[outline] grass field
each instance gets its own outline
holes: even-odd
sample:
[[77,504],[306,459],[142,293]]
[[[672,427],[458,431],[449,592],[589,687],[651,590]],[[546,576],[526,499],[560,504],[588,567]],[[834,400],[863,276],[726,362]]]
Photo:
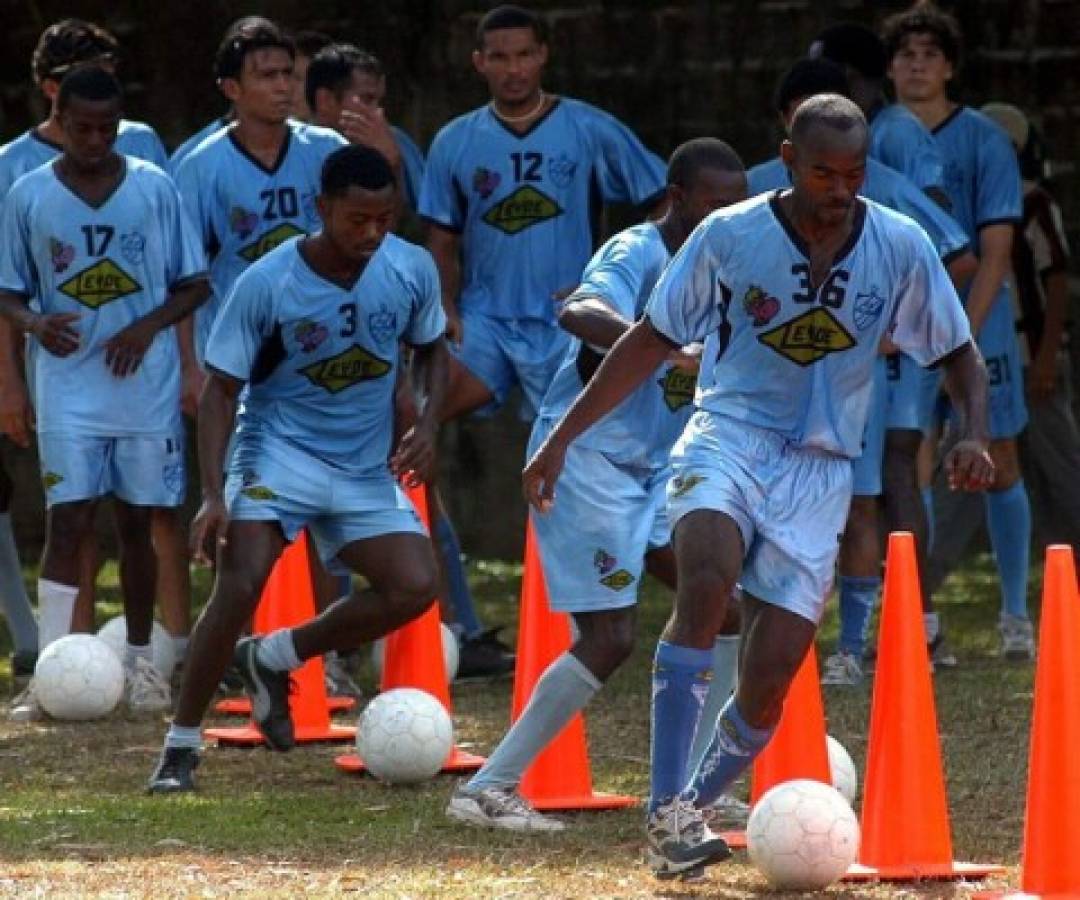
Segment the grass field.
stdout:
[[[460,897],[776,897],[742,856],[695,884],[656,883],[641,863],[641,810],[569,817],[573,827],[559,836],[525,836],[470,830],[450,824],[441,813],[454,781],[445,776],[417,788],[387,788],[372,780],[340,774],[331,763],[339,748],[309,745],[284,756],[263,751],[209,749],[204,756],[198,795],[180,798],[148,797],[142,791],[159,749],[165,720],[130,722],[119,715],[99,723],[14,726],[0,719],[0,895],[147,897],[293,896]],[[1022,825],[1032,670],[995,660],[997,592],[990,561],[980,556],[952,578],[940,596],[943,619],[963,665],[937,677],[936,692],[957,857],[1006,863],[1015,885]],[[670,601],[664,592],[652,585],[643,604],[641,639],[633,659],[598,698],[587,718],[595,782],[600,789],[643,795],[647,784],[648,664]],[[508,724],[510,682],[454,687],[455,718],[459,743],[482,752],[490,749]],[[831,689],[825,696],[830,732],[848,747],[861,769],[866,749],[869,689]],[[520,571],[511,565],[479,563],[471,571],[486,620],[514,624]],[[835,897],[965,896],[969,887],[923,884],[832,889]],[[102,617],[118,612],[114,570],[106,570]],[[832,646],[836,619],[831,613],[822,634],[822,651]],[[1030,588],[1037,598],[1039,573]]]

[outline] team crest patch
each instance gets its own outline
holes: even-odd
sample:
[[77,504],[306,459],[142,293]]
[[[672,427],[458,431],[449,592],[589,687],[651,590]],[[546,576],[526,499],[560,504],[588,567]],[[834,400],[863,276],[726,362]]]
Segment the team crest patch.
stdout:
[[668,493],[670,498],[675,499],[683,496],[688,493],[701,483],[707,480],[706,476],[693,473],[685,475],[679,475],[674,477],[671,481],[668,488]]
[[239,255],[249,262],[254,262],[273,250],[286,241],[293,237],[307,233],[291,223],[282,223],[260,236],[257,240],[238,251]]
[[523,185],[488,210],[482,217],[486,223],[508,235],[515,235],[535,225],[561,215],[563,211],[555,201],[530,185]]
[[335,356],[317,362],[298,370],[314,384],[334,395],[360,382],[373,380],[386,376],[393,368],[391,363],[374,355],[359,345],[356,344]]
[[241,239],[245,239],[255,232],[259,222],[259,217],[257,213],[248,211],[241,207],[232,207],[229,214],[229,224],[232,231]]
[[602,549],[597,549],[594,555],[593,563],[599,574],[603,575],[610,574],[617,564],[616,558],[612,556]]
[[42,479],[42,483],[44,490],[48,491],[55,487],[64,481],[64,477],[58,473],[51,471],[43,473]]
[[302,352],[307,353],[314,351],[329,337],[329,332],[325,325],[309,320],[303,320],[295,326],[293,334]]
[[848,350],[857,343],[840,322],[824,307],[816,307],[791,320],[759,336],[758,340],[787,359],[801,366],[811,365],[829,354]]
[[92,310],[96,310],[116,300],[141,291],[141,286],[129,275],[110,259],[105,258],[60,284],[58,290]]
[[270,488],[263,485],[252,485],[242,488],[240,493],[251,500],[260,501],[270,501],[278,499],[276,493]]
[[548,173],[551,180],[557,187],[564,188],[570,186],[579,164],[563,153],[556,157],[548,159]]
[[876,293],[876,287],[872,287],[868,293],[857,292],[853,308],[853,319],[856,326],[859,330],[865,330],[878,321],[884,308],[885,298]]
[[474,172],[472,182],[473,190],[479,194],[482,199],[488,199],[497,188],[501,182],[501,178],[500,174],[484,167],[478,167]]
[[381,306],[377,312],[369,314],[368,319],[369,329],[375,341],[381,345],[393,341],[397,335],[398,323],[396,313],[385,306]]
[[759,287],[751,285],[744,296],[742,301],[743,307],[747,314],[751,316],[754,327],[762,327],[770,323],[780,309],[780,301],[775,297],[769,295]]
[[75,249],[73,245],[64,242],[56,238],[49,238],[49,245],[50,255],[54,273],[59,274],[65,272],[75,257]]
[[167,463],[163,468],[162,474],[164,487],[171,492],[175,493],[183,491],[185,480],[185,468],[183,462]]
[[121,235],[120,242],[121,252],[124,258],[130,265],[135,266],[139,265],[143,262],[146,241],[145,237],[137,232],[129,232]]
[[697,380],[696,375],[682,370],[673,366],[657,382],[662,389],[665,404],[671,412],[675,412],[691,403],[693,399]]

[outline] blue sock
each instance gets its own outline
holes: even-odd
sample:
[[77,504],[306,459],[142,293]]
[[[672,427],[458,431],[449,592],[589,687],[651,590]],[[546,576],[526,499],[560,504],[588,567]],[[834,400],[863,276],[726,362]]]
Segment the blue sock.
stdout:
[[863,577],[841,576],[839,590],[840,627],[839,650],[861,660],[866,643],[870,619],[876,605],[881,586],[881,577]]
[[483,630],[475,609],[462,563],[460,545],[450,520],[446,516],[438,515],[433,523],[433,531],[445,566],[450,603],[457,623],[460,624],[465,638],[474,638],[480,635]]
[[985,498],[989,534],[996,560],[1001,584],[1003,613],[1024,619],[1028,619],[1027,598],[1027,582],[1029,562],[1031,531],[1031,509],[1023,480],[1019,480],[1010,487],[1002,491],[986,493]]
[[699,649],[672,644],[662,640],[658,642],[654,661],[652,681],[651,780],[648,810],[652,811],[681,792],[685,784],[686,772],[691,746],[712,676],[713,649]]
[[775,728],[757,729],[746,723],[739,712],[734,695],[726,704],[717,724],[716,734],[705,755],[682,795],[693,802],[699,808],[705,807],[717,799],[753,761],[770,740]]
[[935,523],[934,514],[933,489],[929,486],[920,489],[923,504],[925,511],[927,523],[927,546],[923,549],[928,558],[934,542],[934,527]]

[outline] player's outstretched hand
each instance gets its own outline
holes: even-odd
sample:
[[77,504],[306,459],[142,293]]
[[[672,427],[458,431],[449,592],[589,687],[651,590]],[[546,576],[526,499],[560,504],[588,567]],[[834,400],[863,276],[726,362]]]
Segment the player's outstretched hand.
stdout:
[[555,501],[555,484],[564,466],[566,448],[547,439],[536,452],[526,466],[522,475],[524,495],[529,503],[541,513],[548,513]]
[[395,169],[400,165],[401,153],[391,127],[382,108],[368,105],[349,95],[339,118],[339,132],[351,143],[366,146],[378,151],[386,158]]
[[157,333],[157,327],[143,319],[133,322],[104,343],[106,365],[114,376],[122,378],[134,373],[138,368]]
[[975,492],[986,490],[993,483],[995,475],[995,466],[986,448],[982,443],[972,440],[962,440],[953,446],[946,456],[944,463],[950,489]]
[[190,544],[192,557],[197,564],[209,567],[213,565],[217,555],[218,548],[227,543],[226,534],[228,514],[222,497],[215,498],[205,498],[191,525]]
[[703,344],[695,342],[684,347],[672,350],[668,355],[667,362],[681,371],[695,375],[699,372],[703,351]]
[[416,487],[431,480],[434,473],[436,457],[436,438],[435,427],[424,420],[420,420],[406,431],[390,461],[390,468],[395,477],[404,478],[408,487]]
[[39,315],[35,318],[30,331],[46,351],[60,357],[65,357],[78,350],[80,343],[80,335],[74,324],[81,316],[77,313],[55,313]]
[[34,411],[25,384],[20,381],[18,383],[6,384],[0,390],[0,432],[6,435],[18,446],[25,448],[30,446],[30,436],[35,427]]

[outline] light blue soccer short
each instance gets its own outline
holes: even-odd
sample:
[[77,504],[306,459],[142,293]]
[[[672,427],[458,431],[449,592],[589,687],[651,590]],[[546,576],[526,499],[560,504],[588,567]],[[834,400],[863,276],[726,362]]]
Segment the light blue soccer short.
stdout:
[[461,345],[451,345],[451,350],[460,362],[492,392],[495,401],[480,412],[493,412],[502,405],[514,384],[520,384],[533,414],[540,409],[543,398],[565,356],[570,335],[556,325],[535,319],[495,319],[474,311],[464,310],[462,316],[464,335]]
[[864,430],[861,455],[852,461],[853,483],[853,494],[857,496],[879,496],[882,492],[882,472],[885,436],[886,402],[886,366],[884,357],[878,356],[874,365],[870,400],[866,425]]
[[762,600],[792,612],[816,624],[820,619],[833,582],[836,559],[852,496],[851,460],[815,449],[795,447],[779,435],[700,410],[693,415],[671,454],[672,478],[668,485],[668,514],[674,530],[683,517],[697,510],[712,510],[731,516],[741,532],[745,551],[740,583],[743,590]]
[[178,435],[104,437],[56,433],[39,433],[38,440],[41,471],[47,506],[93,499],[111,494],[121,501],[135,506],[174,507],[182,504],[186,488],[185,443],[182,429]]
[[[556,500],[548,514],[532,513],[531,520],[538,544],[551,609],[569,613],[602,611],[628,607],[636,604],[646,551],[670,543],[670,530],[665,512],[665,487],[669,473],[666,468],[616,464],[602,452],[573,443],[567,451],[565,466],[556,485]],[[555,424],[547,419],[535,422],[528,450],[529,458]]]
[[225,500],[231,519],[243,521],[277,521],[290,542],[305,526],[311,533],[320,556],[332,574],[347,574],[349,570],[335,560],[343,546],[353,542],[392,533],[427,534],[413,506],[386,467],[380,467],[364,475],[347,474],[278,441],[257,435],[242,436],[237,441],[229,462],[225,490]]
[[991,439],[1015,438],[1026,427],[1028,416],[1024,392],[1022,365],[1011,300],[1007,292],[1003,291],[995,301],[979,333],[977,343],[986,363],[989,386],[989,423]]
[[890,430],[913,430],[927,432],[933,423],[937,397],[941,389],[942,375],[940,369],[925,369],[906,354],[899,353],[887,356],[887,405],[886,428]]

